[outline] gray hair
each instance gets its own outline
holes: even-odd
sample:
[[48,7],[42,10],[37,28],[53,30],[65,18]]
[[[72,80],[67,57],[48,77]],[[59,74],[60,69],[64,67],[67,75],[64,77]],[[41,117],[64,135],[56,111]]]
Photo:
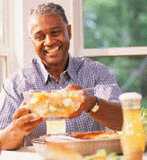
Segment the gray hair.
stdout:
[[65,12],[62,6],[59,5],[54,3],[46,2],[48,3],[39,4],[36,8],[32,9],[31,10],[30,15],[33,16],[43,15],[47,15],[51,13],[59,15],[64,21],[64,22],[68,24],[68,22],[67,18],[65,14]]

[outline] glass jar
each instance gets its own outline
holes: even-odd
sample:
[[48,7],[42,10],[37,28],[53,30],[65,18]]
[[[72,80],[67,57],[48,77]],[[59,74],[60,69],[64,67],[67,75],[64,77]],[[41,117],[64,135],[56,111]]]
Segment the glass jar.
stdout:
[[121,95],[120,96],[119,98],[122,106],[123,112],[123,125],[121,137],[121,143],[124,156],[125,160],[142,160],[145,146],[145,138],[143,126],[141,119],[141,114],[140,110],[141,98],[142,98],[140,94],[133,92],[129,92],[131,93],[125,93]]

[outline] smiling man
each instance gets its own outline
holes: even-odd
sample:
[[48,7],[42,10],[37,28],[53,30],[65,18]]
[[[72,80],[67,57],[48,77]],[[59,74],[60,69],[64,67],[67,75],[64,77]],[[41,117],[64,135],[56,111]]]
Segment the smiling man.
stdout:
[[60,16],[54,11],[50,11],[46,10],[43,15],[38,15],[41,13],[34,12],[31,17],[30,20],[30,26],[33,26],[30,30],[33,44],[36,52],[38,56],[39,56],[47,71],[58,81],[60,77],[60,74],[64,71],[67,64],[68,59],[69,55],[68,56],[69,45],[71,37],[71,27],[68,23],[66,18],[63,19],[61,14]]
[[[23,93],[30,90],[37,90],[49,91],[53,89],[58,89],[67,87],[69,89],[94,88],[94,94],[88,94],[81,90],[81,96],[84,98],[80,108],[73,116],[73,118],[66,120],[66,132],[81,131],[92,131],[105,129],[105,127],[117,130],[121,128],[122,122],[122,113],[120,104],[116,101],[121,92],[117,83],[114,77],[104,65],[86,58],[71,57],[69,54],[69,48],[71,36],[71,25],[69,25],[63,9],[60,5],[52,3],[47,3],[45,4],[41,4],[31,11],[29,22],[29,31],[37,57],[33,59],[31,65],[15,74],[8,80],[4,83],[0,97],[1,97],[0,106],[0,138],[1,148],[6,149],[16,149],[23,145],[30,145],[32,139],[40,136],[46,133],[46,127],[43,118],[35,115],[28,109],[19,107],[22,103],[24,99]],[[96,105],[99,105],[99,110],[98,108],[93,112],[92,108]]]

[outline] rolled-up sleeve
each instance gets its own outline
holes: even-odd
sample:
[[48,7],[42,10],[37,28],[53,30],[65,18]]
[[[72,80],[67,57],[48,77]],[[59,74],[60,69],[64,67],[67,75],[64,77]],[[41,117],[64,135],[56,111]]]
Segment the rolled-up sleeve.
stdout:
[[10,124],[12,120],[12,116],[15,111],[18,107],[20,105],[21,101],[15,89],[14,84],[12,80],[10,81],[6,80],[5,84],[2,87],[2,89],[0,95],[0,129],[2,129],[8,126],[9,122]]

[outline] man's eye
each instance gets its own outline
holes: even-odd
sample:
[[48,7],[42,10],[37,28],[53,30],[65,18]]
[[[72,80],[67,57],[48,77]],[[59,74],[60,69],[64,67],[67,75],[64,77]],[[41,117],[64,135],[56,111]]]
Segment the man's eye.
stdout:
[[34,34],[34,39],[37,40],[44,40],[45,39],[45,35],[43,34],[36,34],[35,36]]
[[53,31],[51,32],[52,36],[56,36],[60,35],[61,31],[62,30],[56,30],[58,31]]

